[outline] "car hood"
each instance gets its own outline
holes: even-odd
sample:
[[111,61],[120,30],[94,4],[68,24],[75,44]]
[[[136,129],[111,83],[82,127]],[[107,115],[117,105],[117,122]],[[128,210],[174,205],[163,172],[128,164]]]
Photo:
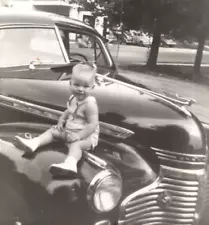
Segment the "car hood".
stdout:
[[162,89],[157,88],[153,88],[153,84],[152,87],[146,84],[146,85],[137,80],[137,82],[130,79],[128,77],[126,74],[120,74],[122,73],[118,74],[117,75],[117,79],[118,79],[122,81],[138,87],[146,89],[153,92],[161,97],[163,97],[168,100],[174,103],[179,105],[180,106],[190,106],[195,103],[196,103],[196,100],[192,98],[187,96],[183,96],[176,92],[173,92]]
[[[203,129],[197,119],[191,114],[187,110],[183,109],[159,96],[145,90],[119,81],[109,82],[102,82],[94,88],[93,94],[96,98],[98,102],[100,114],[100,121],[101,121],[127,129],[135,133],[129,138],[136,143],[140,143],[144,145],[160,149],[164,149],[169,151],[195,153],[193,154],[204,153],[205,146]],[[55,109],[62,109],[66,108],[66,102],[69,96],[69,81],[55,81],[8,79],[1,79],[0,84],[0,90],[1,94],[14,97],[35,103],[39,105],[48,106]]]

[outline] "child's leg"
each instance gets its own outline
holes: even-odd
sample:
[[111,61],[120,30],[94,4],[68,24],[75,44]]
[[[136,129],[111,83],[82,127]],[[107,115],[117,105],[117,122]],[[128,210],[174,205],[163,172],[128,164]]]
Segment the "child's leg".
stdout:
[[15,137],[17,142],[20,147],[27,151],[34,151],[38,148],[44,145],[46,145],[52,142],[56,138],[61,138],[62,135],[61,132],[56,129],[52,128],[50,128],[50,129],[46,131],[37,137],[36,137],[32,139],[27,139],[17,136]]
[[87,140],[76,141],[78,142],[73,142],[69,147],[69,152],[68,156],[64,162],[59,164],[52,164],[50,168],[50,172],[54,175],[66,175],[70,177],[68,178],[76,178],[77,176],[77,164],[80,159],[81,159],[82,155],[82,151],[87,150],[89,150],[91,147],[92,146],[90,138],[85,139]]

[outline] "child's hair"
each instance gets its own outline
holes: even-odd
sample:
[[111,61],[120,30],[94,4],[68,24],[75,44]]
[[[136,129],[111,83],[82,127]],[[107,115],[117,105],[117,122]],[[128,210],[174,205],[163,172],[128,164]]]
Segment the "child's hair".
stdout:
[[93,65],[89,63],[80,63],[76,64],[73,68],[72,71],[73,74],[78,74],[84,72],[88,72],[92,74],[92,77],[95,81],[96,73],[96,66],[94,63]]

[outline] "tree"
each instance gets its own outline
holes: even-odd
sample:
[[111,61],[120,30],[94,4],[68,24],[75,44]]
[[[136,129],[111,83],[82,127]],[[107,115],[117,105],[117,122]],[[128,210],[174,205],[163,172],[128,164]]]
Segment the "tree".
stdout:
[[194,81],[200,79],[202,75],[201,74],[201,64],[205,42],[206,37],[208,36],[209,32],[208,33],[209,27],[208,22],[209,18],[207,13],[209,9],[209,4],[207,0],[189,0],[184,8],[184,10],[183,15],[184,13],[183,23],[175,31],[178,36],[189,37],[191,38],[191,40],[197,39],[198,43],[197,51],[194,63],[193,70],[193,79]]
[[185,0],[181,1],[175,0],[157,0],[153,2],[152,0],[148,0],[150,1],[146,1],[147,7],[147,13],[149,13],[150,17],[152,17],[154,25],[153,28],[153,40],[149,56],[147,63],[148,68],[153,70],[155,66],[156,66],[159,48],[161,41],[161,35],[162,33],[167,34],[176,33],[174,32],[180,28],[180,27],[183,28],[179,30],[183,31],[184,30],[186,21],[188,21],[187,19],[188,7],[190,0]]
[[193,80],[195,81],[201,79],[202,76],[201,71],[201,63],[203,55],[203,53],[206,37],[208,35],[208,31],[209,27],[208,24],[208,20],[209,18],[207,13],[209,9],[209,6],[208,1],[204,0],[199,0],[198,3],[199,7],[198,8],[197,15],[199,19],[199,23],[197,28],[197,32],[198,46],[194,64],[193,73]]
[[81,6],[81,10],[90,11],[92,12],[92,16],[95,18],[98,16],[107,16],[110,21],[112,22],[112,27],[120,21],[121,7],[121,0],[113,0],[115,1],[107,0],[71,0],[70,3],[75,3]]

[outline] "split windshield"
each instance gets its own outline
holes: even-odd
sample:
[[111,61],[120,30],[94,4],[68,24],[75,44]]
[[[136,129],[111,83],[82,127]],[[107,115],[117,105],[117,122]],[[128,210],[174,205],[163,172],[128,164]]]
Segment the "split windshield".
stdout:
[[52,64],[54,63],[58,64],[62,64],[66,63],[56,35],[55,29],[51,28],[27,28],[6,28],[0,29],[0,67],[8,67],[13,66],[28,65],[32,61],[37,61],[44,62]]

